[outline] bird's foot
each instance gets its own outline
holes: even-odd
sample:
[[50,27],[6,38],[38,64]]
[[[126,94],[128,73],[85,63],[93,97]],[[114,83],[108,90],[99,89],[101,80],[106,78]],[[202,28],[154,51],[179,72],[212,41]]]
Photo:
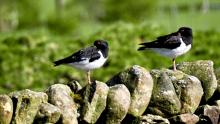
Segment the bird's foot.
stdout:
[[92,80],[91,82],[91,80],[87,83],[91,84],[95,83],[95,80]]

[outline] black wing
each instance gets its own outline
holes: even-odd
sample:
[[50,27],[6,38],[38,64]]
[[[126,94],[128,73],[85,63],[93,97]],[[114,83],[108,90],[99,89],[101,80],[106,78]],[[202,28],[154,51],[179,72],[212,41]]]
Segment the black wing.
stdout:
[[144,45],[137,50],[143,50],[147,48],[162,48],[173,49],[179,46],[180,46],[181,42],[180,39],[180,35],[179,37],[178,33],[175,32],[175,33],[170,34],[158,37],[157,40],[150,42],[142,43],[139,45]]
[[83,49],[80,50],[75,53],[74,53],[70,56],[60,60],[54,62],[55,66],[57,66],[61,64],[66,64],[71,63],[85,61],[83,60],[89,59],[89,62],[91,62],[100,58],[100,54],[98,52],[97,48],[94,46],[93,46]]

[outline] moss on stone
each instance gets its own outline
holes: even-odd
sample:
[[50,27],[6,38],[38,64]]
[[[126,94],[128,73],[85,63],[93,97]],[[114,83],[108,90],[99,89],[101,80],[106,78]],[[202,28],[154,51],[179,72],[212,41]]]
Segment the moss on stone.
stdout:
[[129,91],[125,85],[123,84],[119,84],[111,87],[110,88],[108,95],[107,103],[108,101],[107,108],[107,115],[106,123],[109,124],[120,124],[121,122],[125,117],[128,111],[130,104],[130,95]]
[[0,123],[3,124],[10,124],[12,118],[13,110],[13,104],[11,98],[7,95],[0,95]]
[[215,75],[213,66],[213,62],[209,60],[198,60],[200,61],[190,62],[186,62],[180,63],[177,67],[177,69],[182,71],[187,74],[195,76],[202,82],[202,84],[204,91],[204,99],[207,101],[214,93],[217,87],[217,80]]
[[135,65],[130,68],[126,69],[126,70],[121,72],[108,81],[107,84],[110,86],[112,86],[116,84],[124,84],[129,90],[131,94],[131,102],[130,107],[128,113],[134,116],[139,116],[143,114],[149,103],[151,97],[153,86],[153,80],[149,72],[149,71],[142,67],[137,65]]
[[94,82],[92,83],[94,84],[88,85],[86,87],[84,93],[84,103],[81,114],[82,115],[82,119],[88,123],[95,123],[97,121],[101,114],[104,110],[106,106],[107,96],[109,88],[108,87],[106,84],[98,81]]
[[188,75],[180,71],[176,71],[165,69],[161,69],[163,70],[152,70],[151,73],[153,77],[154,81],[154,86],[152,98],[150,104],[150,111],[152,111],[158,113],[159,111],[159,115],[164,116],[174,115],[180,113],[194,112],[198,106],[201,100],[203,94],[203,90],[201,84],[201,83],[196,77],[189,75]]
[[12,121],[12,124],[29,124],[33,123],[36,115],[38,111],[38,107],[39,107],[41,103],[46,103],[48,101],[48,97],[46,93],[40,92],[35,92],[27,89],[22,91],[14,92],[10,93],[10,97],[11,97],[14,103],[15,110],[15,114]]

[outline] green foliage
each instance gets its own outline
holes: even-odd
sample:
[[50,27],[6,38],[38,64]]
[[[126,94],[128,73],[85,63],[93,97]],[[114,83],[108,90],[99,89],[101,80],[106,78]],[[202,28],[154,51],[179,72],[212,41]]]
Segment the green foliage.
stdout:
[[141,19],[145,19],[149,18],[153,11],[156,10],[156,6],[157,0],[152,1],[142,0],[135,0],[137,1],[131,0],[119,0],[121,1],[115,0],[106,0],[104,3],[104,7],[105,15],[102,19],[108,22],[118,20],[135,21],[137,21]]
[[207,13],[203,13],[202,6],[202,1],[196,0],[192,2],[182,2],[157,0],[152,1],[148,0],[123,0],[119,1],[113,0],[83,0],[79,1],[73,0],[39,0],[35,1],[25,0],[0,0],[0,88],[0,92],[8,92],[14,90],[28,88],[41,89],[53,83],[65,83],[74,79],[79,80],[81,84],[85,84],[85,73],[83,72],[66,66],[54,67],[52,62],[67,56],[83,47],[89,46],[87,44],[93,44],[94,39],[105,39],[109,41],[110,49],[110,55],[105,67],[92,71],[92,78],[105,82],[112,76],[122,70],[135,64],[140,65],[148,69],[157,68],[167,68],[171,66],[171,60],[150,51],[140,52],[136,51],[143,39],[147,41],[154,40],[157,36],[165,34],[175,31],[181,26],[189,26],[193,28],[194,38],[193,48],[187,54],[177,58],[177,62],[186,61],[191,61],[201,59],[212,59],[215,63],[215,67],[220,67],[220,61],[218,61],[220,54],[218,51],[219,44],[220,28],[218,16],[220,12],[211,10],[212,6],[220,3],[216,0],[210,1],[210,9]]
[[[137,51],[138,45],[144,39],[148,41],[154,40],[158,35],[162,35],[167,33],[164,27],[157,25],[152,25],[145,23],[139,24],[135,24],[122,22],[118,22],[107,26],[105,26],[87,38],[74,38],[67,36],[57,36],[44,29],[32,32],[22,31],[16,34],[11,33],[0,35],[0,52],[3,54],[0,54],[0,92],[12,91],[13,90],[28,88],[40,89],[54,83],[65,83],[73,79],[79,80],[81,84],[85,84],[85,72],[77,70],[67,66],[54,67],[52,62],[55,60],[60,59],[67,56],[83,47],[87,46],[88,44],[92,44],[95,39],[105,39],[109,42],[110,48],[110,55],[107,64],[102,68],[92,71],[92,79],[99,80],[105,82],[111,77],[124,69],[136,64],[149,69],[156,68],[168,68],[172,65],[171,59],[163,57],[151,51],[141,52]],[[212,30],[208,31],[200,31],[194,30],[194,43],[191,51],[185,55],[177,58],[177,62],[186,61],[190,61],[202,59],[210,59],[214,61],[216,68],[220,66],[218,59],[220,55],[218,51],[219,42],[218,38],[220,33]]]

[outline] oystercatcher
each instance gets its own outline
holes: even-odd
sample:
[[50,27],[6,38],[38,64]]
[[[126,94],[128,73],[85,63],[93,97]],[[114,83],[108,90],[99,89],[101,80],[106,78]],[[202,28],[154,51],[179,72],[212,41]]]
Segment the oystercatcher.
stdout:
[[143,45],[137,50],[141,50],[150,49],[156,52],[157,52],[162,55],[172,58],[173,64],[173,69],[175,72],[176,68],[175,61],[176,57],[177,57],[184,54],[190,50],[192,45],[193,37],[192,33],[192,29],[188,27],[180,27],[178,31],[167,35],[157,37],[157,38],[155,41],[142,43],[139,45]]
[[90,71],[94,69],[99,68],[105,63],[108,57],[108,53],[109,49],[108,44],[106,41],[102,40],[97,40],[94,42],[94,46],[91,46],[80,50],[65,58],[54,62],[55,66],[61,65],[64,64],[72,66],[78,69],[79,69],[83,70],[87,72],[87,80],[91,85]]

